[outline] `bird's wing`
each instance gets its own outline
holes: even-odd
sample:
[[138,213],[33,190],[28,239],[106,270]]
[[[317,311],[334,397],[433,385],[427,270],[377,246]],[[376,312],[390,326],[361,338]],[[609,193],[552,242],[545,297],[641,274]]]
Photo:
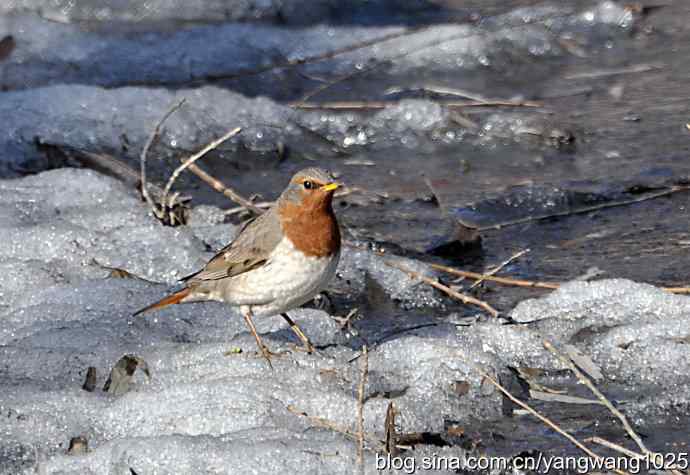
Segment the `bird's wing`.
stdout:
[[191,283],[212,280],[216,280],[236,276],[260,266],[264,264],[280,241],[282,236],[277,209],[271,208],[247,225],[232,242],[218,252],[206,265],[202,270],[181,280]]

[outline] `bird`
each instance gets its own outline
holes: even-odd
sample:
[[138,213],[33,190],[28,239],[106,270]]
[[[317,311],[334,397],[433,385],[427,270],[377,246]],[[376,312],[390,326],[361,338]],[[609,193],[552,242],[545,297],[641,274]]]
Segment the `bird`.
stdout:
[[329,173],[319,168],[306,168],[296,173],[280,196],[269,209],[244,226],[235,238],[215,255],[201,270],[181,279],[184,288],[134,313],[134,316],[176,304],[209,301],[219,301],[238,307],[263,356],[271,367],[271,353],[260,337],[253,322],[253,317],[281,315],[309,353],[314,351],[313,345],[287,312],[305,304],[325,288],[334,275],[340,258],[341,236],[339,225],[332,206],[334,191],[341,186]]

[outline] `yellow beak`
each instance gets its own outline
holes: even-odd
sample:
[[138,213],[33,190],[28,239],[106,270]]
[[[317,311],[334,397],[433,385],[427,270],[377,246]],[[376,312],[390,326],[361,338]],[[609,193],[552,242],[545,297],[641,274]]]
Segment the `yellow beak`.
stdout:
[[320,188],[321,191],[332,191],[337,189],[340,185],[337,183],[333,182],[322,186]]

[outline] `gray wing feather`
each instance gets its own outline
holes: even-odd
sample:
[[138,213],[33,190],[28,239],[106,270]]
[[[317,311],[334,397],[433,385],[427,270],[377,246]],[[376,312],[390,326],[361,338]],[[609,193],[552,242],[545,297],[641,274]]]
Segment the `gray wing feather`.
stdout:
[[273,207],[248,224],[231,243],[219,251],[207,264],[202,270],[183,279],[190,284],[196,282],[221,279],[236,276],[264,264],[280,241],[282,236],[277,209]]

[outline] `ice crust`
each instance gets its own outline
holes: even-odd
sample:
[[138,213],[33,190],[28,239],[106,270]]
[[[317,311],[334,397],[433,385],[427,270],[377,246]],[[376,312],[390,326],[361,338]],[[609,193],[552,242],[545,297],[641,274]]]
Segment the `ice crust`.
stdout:
[[[339,324],[322,310],[305,309],[293,312],[293,317],[321,350],[309,356],[292,349],[296,340],[281,318],[257,319],[257,327],[274,351],[293,351],[274,360],[274,373],[255,354],[254,340],[235,309],[216,303],[177,306],[143,317],[131,317],[132,311],[162,296],[182,273],[194,270],[210,255],[196,230],[228,236],[235,232],[215,208],[205,206],[193,213],[190,227],[166,228],[157,223],[133,192],[112,179],[87,170],[60,169],[20,179],[0,181],[0,198],[5,204],[0,224],[4,245],[0,250],[1,329],[0,334],[0,409],[4,421],[0,429],[0,473],[78,473],[128,473],[130,466],[138,473],[274,473],[279,467],[290,473],[352,473],[356,459],[354,443],[330,430],[313,428],[307,420],[288,411],[289,407],[354,428],[359,375],[358,350],[346,344]],[[387,402],[395,401],[405,431],[443,431],[444,421],[492,420],[501,416],[501,396],[483,383],[473,364],[497,376],[518,366],[558,369],[562,367],[542,346],[542,339],[575,345],[601,367],[608,381],[640,388],[636,401],[628,401],[624,409],[644,421],[682,411],[687,399],[689,298],[671,295],[653,286],[616,279],[593,282],[572,282],[546,297],[521,302],[509,315],[519,324],[508,325],[485,317],[470,326],[455,326],[452,314],[436,326],[414,330],[374,345],[370,350],[365,419],[366,430],[381,437]],[[392,300],[411,302],[416,289],[422,302],[437,303],[441,297],[382,263],[382,256],[356,248],[345,251],[334,287],[348,281],[352,299],[366,290],[365,270]],[[153,379],[136,372],[133,389],[118,398],[99,391],[110,369],[120,356],[131,352],[147,360]],[[69,439],[84,434],[91,448],[86,455],[65,455]],[[93,259],[104,265],[123,268],[152,281],[110,277]],[[98,368],[98,388],[93,394],[80,389],[88,366]],[[454,390],[454,382],[468,381],[470,392],[460,397]],[[422,264],[404,261],[411,269],[432,275]],[[223,355],[236,347],[244,352]]]
[[[322,350],[317,356],[293,352],[276,360],[274,373],[254,353],[254,342],[237,311],[217,303],[177,307],[144,317],[131,317],[132,311],[160,297],[169,286],[137,279],[112,278],[100,265],[123,268],[139,276],[168,284],[200,265],[210,254],[195,233],[200,227],[214,226],[217,234],[231,235],[233,225],[219,224],[219,213],[208,206],[194,213],[190,227],[166,228],[157,223],[137,197],[118,182],[88,170],[62,169],[0,183],[1,200],[6,204],[0,228],[7,245],[0,252],[3,326],[0,335],[0,407],[11,422],[0,429],[0,444],[28,457],[23,462],[12,455],[0,461],[12,474],[31,470],[38,453],[41,468],[50,473],[126,473],[129,466],[142,473],[198,473],[218,467],[238,473],[251,466],[259,473],[269,473],[276,467],[302,467],[306,473],[322,473],[326,464],[333,473],[352,471],[354,444],[328,431],[311,429],[305,420],[287,411],[287,405],[350,427],[356,414],[357,363],[348,363],[358,352],[337,342],[342,340],[340,326],[321,310],[297,310],[292,315]],[[443,415],[497,413],[498,397],[470,405],[451,394],[447,380],[478,380],[461,360],[450,361],[458,348],[454,338],[428,337],[416,332],[382,344],[371,357],[368,393],[375,395],[366,404],[366,429],[380,430],[388,401],[377,393],[401,390],[400,405],[423,409],[408,412],[406,427],[427,430],[442,430]],[[367,250],[345,251],[339,275],[349,277],[353,294],[366,285],[360,274],[366,270],[392,298],[400,300],[418,284],[385,266]],[[134,390],[116,399],[99,391],[89,393],[80,389],[88,365],[97,367],[99,389],[115,360],[128,352],[146,359],[154,377],[149,381],[137,373]],[[282,320],[269,318],[255,322],[274,351],[289,350],[296,341]],[[70,437],[86,435],[92,450],[85,456],[63,455]],[[338,452],[336,460],[312,454]],[[244,353],[223,355],[238,346]],[[428,392],[441,393],[430,402]],[[245,453],[243,462],[234,460]]]
[[0,13],[7,14],[34,12],[47,19],[58,22],[84,22],[97,23],[106,22],[151,23],[167,21],[175,22],[261,21],[301,25],[338,19],[339,14],[350,12],[364,6],[377,10],[388,15],[403,12],[422,10],[429,7],[424,2],[405,0],[174,0],[148,0],[144,1],[130,0],[54,0],[47,4],[40,0],[10,0],[0,5]]
[[[291,352],[274,360],[274,373],[255,354],[255,342],[235,309],[216,303],[179,306],[134,319],[130,313],[169,292],[179,278],[197,269],[238,231],[216,207],[194,207],[189,226],[171,228],[160,225],[135,193],[117,181],[87,170],[61,169],[0,183],[0,391],[0,473],[100,474],[161,473],[354,473],[356,444],[289,411],[288,406],[354,429],[356,418],[359,351],[337,321],[322,310],[302,309],[291,314],[320,349],[314,356],[294,351],[295,336],[279,317],[255,322],[272,350]],[[47,2],[20,0],[0,4],[0,35],[13,34],[17,48],[0,62],[0,79],[7,89],[0,102],[0,177],[48,167],[35,141],[95,151],[122,150],[125,143],[136,157],[155,123],[174,102],[186,97],[188,103],[166,122],[160,148],[175,152],[195,150],[233,127],[243,126],[243,133],[220,148],[267,149],[280,142],[298,150],[310,146],[310,128],[341,147],[399,145],[422,150],[452,127],[460,139],[464,134],[437,103],[415,98],[373,114],[298,111],[265,97],[253,98],[216,86],[190,87],[197,78],[231,77],[281,61],[295,61],[403,31],[402,27],[316,26],[287,28],[262,24],[195,24],[171,31],[144,26],[166,21],[285,20],[289,23],[318,23],[338,1],[310,2],[306,14],[303,1],[195,1],[99,2]],[[396,402],[404,432],[443,431],[445,421],[489,421],[501,416],[502,396],[483,383],[473,364],[499,377],[510,367],[563,368],[542,346],[545,337],[557,345],[571,343],[593,358],[611,384],[635,388],[635,399],[624,401],[623,409],[642,424],[688,414],[688,325],[690,300],[647,285],[619,279],[568,284],[548,296],[523,302],[509,314],[518,324],[482,317],[470,326],[456,326],[453,313],[439,319],[438,325],[407,332],[371,345],[364,428],[381,438],[387,402]],[[403,78],[415,70],[445,73],[514,63],[563,54],[556,35],[575,32],[582,41],[629,31],[633,15],[620,4],[605,1],[580,11],[557,4],[516,10],[487,21],[481,31],[467,25],[435,25],[408,36],[302,67],[302,72],[327,79],[391,58],[390,76]],[[442,312],[446,297],[389,266],[366,247],[345,249],[332,289],[356,303],[374,287],[397,306]],[[152,369],[151,381],[137,371],[132,391],[116,398],[100,391],[112,365],[128,352],[144,358]],[[480,126],[480,140],[519,136],[541,127],[518,113],[489,117]],[[79,434],[87,437],[90,449],[85,455],[66,455],[68,441]],[[98,388],[93,394],[80,389],[88,366],[98,368]],[[254,94],[280,83],[284,70],[266,78],[255,76]],[[400,260],[407,268],[432,277],[435,273],[418,261]],[[112,278],[107,267],[125,269],[138,278]],[[457,395],[454,383],[469,382],[469,393]],[[459,446],[437,451],[460,454]],[[131,23],[121,31],[110,22]],[[39,11],[48,22],[26,13]],[[366,473],[373,473],[370,453]]]
[[[92,20],[104,27],[88,29],[83,24],[48,21],[31,13],[42,3],[26,0],[2,3],[5,12],[13,14],[0,16],[0,34],[14,37],[14,49],[0,61],[0,84],[5,90],[0,106],[4,127],[0,136],[0,177],[50,168],[44,152],[36,149],[36,143],[53,143],[96,152],[128,150],[130,158],[136,156],[154,125],[174,102],[186,97],[188,103],[166,122],[161,148],[177,152],[196,150],[235,126],[244,127],[242,134],[220,147],[221,151],[245,146],[251,150],[274,149],[279,142],[296,151],[312,154],[325,146],[304,128],[320,133],[337,147],[402,145],[410,148],[432,150],[437,141],[462,140],[467,130],[450,120],[448,112],[428,100],[409,100],[375,114],[315,112],[291,109],[277,101],[300,98],[304,93],[290,75],[298,74],[290,68],[267,68],[279,63],[296,63],[315,56],[323,59],[299,66],[299,74],[315,78],[319,84],[374,64],[387,65],[387,74],[402,86],[420,86],[405,79],[420,72],[456,75],[458,71],[490,67],[499,75],[503,65],[513,68],[516,62],[528,67],[537,57],[562,55],[558,35],[576,34],[582,40],[627,33],[632,23],[620,5],[604,1],[584,10],[564,10],[548,5],[493,17],[479,28],[463,24],[433,25],[393,38],[406,30],[399,26],[322,25],[293,27],[246,23],[194,25],[169,31],[147,29],[131,31],[116,22],[135,23],[141,7],[152,20],[171,20],[166,12],[188,19],[185,12],[212,11],[221,5],[259,13],[288,6],[283,2],[211,2],[207,9],[197,9],[197,2],[146,2],[144,9],[138,2],[108,2],[97,9],[89,2],[54,2],[40,11],[49,18],[59,17],[64,21]],[[522,116],[518,113],[505,124],[495,124],[490,119],[480,131],[480,143],[493,136],[520,136]],[[358,49],[354,45],[391,36],[388,40]],[[246,74],[266,69],[270,74]]]

